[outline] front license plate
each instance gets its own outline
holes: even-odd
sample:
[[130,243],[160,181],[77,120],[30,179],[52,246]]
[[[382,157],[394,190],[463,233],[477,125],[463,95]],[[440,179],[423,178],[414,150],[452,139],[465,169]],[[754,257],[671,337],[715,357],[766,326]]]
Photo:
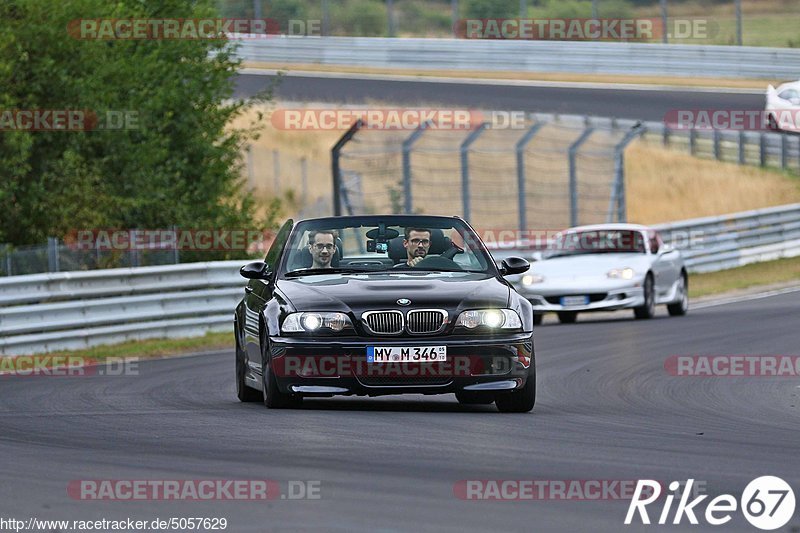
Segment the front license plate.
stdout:
[[562,306],[568,306],[585,305],[589,303],[589,296],[566,296],[562,297],[560,301]]
[[391,346],[369,346],[367,349],[367,363],[383,363],[406,362],[429,362],[446,361],[446,346],[395,347]]

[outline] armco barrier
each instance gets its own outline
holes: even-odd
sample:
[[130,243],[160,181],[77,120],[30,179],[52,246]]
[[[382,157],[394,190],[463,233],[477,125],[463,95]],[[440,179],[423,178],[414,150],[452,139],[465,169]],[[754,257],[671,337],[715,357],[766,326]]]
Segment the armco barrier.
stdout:
[[296,65],[310,64],[441,71],[448,70],[535,72],[563,72],[587,74],[613,74],[770,79],[796,79],[800,70],[800,49],[704,45],[675,45],[631,43],[452,39],[340,37],[279,37],[266,39],[240,38],[245,36],[231,34],[240,45],[236,55],[247,62]]
[[[196,336],[208,331],[231,331],[234,307],[243,294],[244,281],[237,272],[244,260],[162,266],[31,275],[0,278],[0,356],[72,349],[144,338]],[[777,258],[800,256],[800,203],[721,216],[701,218],[654,226],[667,242],[681,249],[690,272],[710,272]],[[525,254],[504,249],[503,255]]]
[[243,280],[237,272],[245,261],[227,261],[223,262],[193,263],[165,266],[40,274],[0,278],[0,355],[20,354],[82,348],[103,344],[113,344],[127,340],[163,337],[184,337],[200,335],[208,331],[223,331],[232,328],[233,309],[243,293]]

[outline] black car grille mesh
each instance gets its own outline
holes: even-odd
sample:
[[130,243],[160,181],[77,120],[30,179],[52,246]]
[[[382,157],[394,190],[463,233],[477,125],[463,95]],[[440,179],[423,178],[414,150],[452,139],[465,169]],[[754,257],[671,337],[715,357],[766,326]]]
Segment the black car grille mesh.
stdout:
[[358,381],[364,385],[376,387],[387,386],[408,386],[441,386],[451,384],[452,378],[444,376],[358,376]]
[[407,316],[407,328],[409,333],[414,334],[427,334],[436,333],[444,329],[448,316],[445,310],[411,310]]
[[392,335],[401,333],[403,330],[403,314],[399,311],[378,311],[365,313],[364,322],[371,333]]

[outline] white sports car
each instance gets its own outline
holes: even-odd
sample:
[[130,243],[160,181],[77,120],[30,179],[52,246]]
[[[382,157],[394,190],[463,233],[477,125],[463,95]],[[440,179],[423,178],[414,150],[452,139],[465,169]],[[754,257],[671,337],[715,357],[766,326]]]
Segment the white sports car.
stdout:
[[669,314],[673,316],[684,315],[688,309],[688,276],[680,252],[664,244],[656,231],[645,226],[630,224],[605,224],[571,228],[556,235],[542,254],[542,259],[533,263],[528,273],[509,279],[520,294],[530,300],[539,323],[544,312],[556,312],[561,323],[573,323],[579,312],[633,309],[636,318],[652,318],[657,304],[666,304]]
[[770,129],[789,131],[796,132],[800,131],[800,81],[783,83],[776,88],[771,85],[768,86],[766,97],[766,107],[767,119]]

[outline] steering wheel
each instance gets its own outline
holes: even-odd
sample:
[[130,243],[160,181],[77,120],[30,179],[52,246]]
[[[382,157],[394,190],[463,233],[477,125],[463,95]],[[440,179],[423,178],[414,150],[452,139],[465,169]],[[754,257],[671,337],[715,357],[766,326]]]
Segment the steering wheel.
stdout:
[[443,252],[439,257],[440,257],[452,260],[455,256],[459,254],[464,253],[464,250],[458,246],[454,244],[452,244],[451,248]]

